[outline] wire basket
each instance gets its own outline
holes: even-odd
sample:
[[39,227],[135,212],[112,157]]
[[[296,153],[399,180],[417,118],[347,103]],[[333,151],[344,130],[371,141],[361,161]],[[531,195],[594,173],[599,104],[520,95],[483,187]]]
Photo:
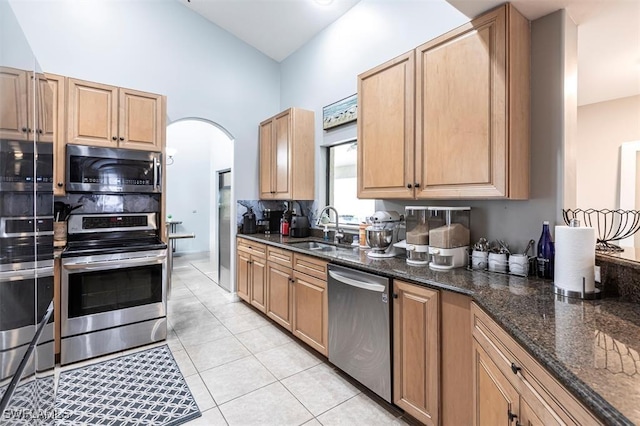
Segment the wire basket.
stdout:
[[585,225],[595,229],[597,233],[597,238],[596,251],[605,252],[620,252],[625,250],[619,246],[611,243],[633,236],[640,228],[640,211],[634,210],[613,210],[605,209],[601,210],[591,209],[563,209],[563,217],[566,224],[569,225],[571,220],[576,219]]

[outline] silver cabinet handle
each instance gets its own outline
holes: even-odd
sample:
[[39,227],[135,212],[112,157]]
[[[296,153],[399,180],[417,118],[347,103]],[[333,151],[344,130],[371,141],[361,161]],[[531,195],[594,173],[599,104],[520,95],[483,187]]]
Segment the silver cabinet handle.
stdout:
[[349,278],[329,270],[329,276],[334,279],[338,281],[351,286],[360,288],[366,290],[378,292],[384,292],[386,288],[384,285],[366,282]]

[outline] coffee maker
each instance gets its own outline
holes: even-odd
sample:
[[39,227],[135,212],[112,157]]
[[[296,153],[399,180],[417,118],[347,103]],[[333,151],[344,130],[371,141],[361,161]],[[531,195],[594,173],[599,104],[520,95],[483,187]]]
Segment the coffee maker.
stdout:
[[263,218],[261,221],[264,226],[264,234],[280,234],[280,223],[284,213],[284,210],[264,209],[263,212]]

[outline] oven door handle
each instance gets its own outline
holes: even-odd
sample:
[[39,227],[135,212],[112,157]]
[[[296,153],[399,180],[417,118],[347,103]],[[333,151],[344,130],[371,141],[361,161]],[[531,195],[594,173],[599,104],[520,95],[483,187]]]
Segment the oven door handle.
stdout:
[[49,277],[54,275],[53,271],[53,267],[45,267],[47,268],[32,269],[12,271],[0,272],[0,281],[14,281],[18,280],[35,279],[37,275],[37,277]]
[[79,270],[81,269],[86,271],[93,270],[102,270],[106,268],[113,269],[119,269],[133,266],[146,265],[160,264],[164,262],[166,258],[166,254],[156,256],[140,258],[126,259],[121,259],[110,261],[79,263],[66,264],[62,266],[68,270]]

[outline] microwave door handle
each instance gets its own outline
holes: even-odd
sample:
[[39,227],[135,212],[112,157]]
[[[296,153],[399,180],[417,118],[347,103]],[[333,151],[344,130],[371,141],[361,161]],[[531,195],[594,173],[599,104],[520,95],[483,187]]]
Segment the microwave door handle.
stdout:
[[159,264],[163,263],[167,256],[163,254],[158,256],[114,261],[97,262],[70,264],[63,265],[64,268],[68,270],[83,270],[87,271],[94,270],[104,270],[105,268],[114,269],[119,269],[134,266]]
[[160,177],[160,167],[161,163],[160,162],[156,156],[154,156],[153,159],[153,189],[156,190],[158,189],[160,185],[159,181]]

